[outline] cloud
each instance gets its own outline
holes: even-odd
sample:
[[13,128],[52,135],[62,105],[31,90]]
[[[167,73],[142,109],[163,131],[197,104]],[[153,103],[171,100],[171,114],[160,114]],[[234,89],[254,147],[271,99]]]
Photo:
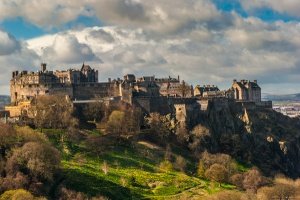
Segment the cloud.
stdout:
[[35,25],[42,27],[51,28],[60,26],[66,23],[74,20],[80,15],[89,15],[89,13],[82,1],[78,0],[67,1],[53,0],[50,1],[46,0],[0,0],[0,20],[3,20],[9,18],[21,17]]
[[[0,8],[0,20],[10,16],[22,16],[33,23],[43,27],[54,26],[59,26],[82,15],[97,17],[104,23],[104,27],[89,27],[61,32],[32,39],[25,42],[15,41],[20,45],[19,49],[10,51],[0,62],[1,66],[37,66],[39,60],[44,60],[50,65],[49,69],[73,68],[79,65],[84,61],[99,70],[99,77],[103,82],[109,77],[115,78],[127,73],[134,73],[138,76],[148,75],[165,76],[179,76],[193,84],[217,84],[224,88],[229,87],[232,79],[258,79],[261,84],[282,84],[289,85],[296,90],[299,86],[298,79],[300,72],[300,25],[296,22],[265,22],[260,19],[250,16],[245,18],[234,12],[225,12],[218,10],[210,0],[155,0],[151,1],[133,0],[85,0],[63,1],[54,0],[45,5],[44,15],[40,18],[36,15],[29,16],[30,11],[29,2],[37,3],[37,1],[13,0],[2,0]],[[272,4],[261,4],[262,0],[251,1],[256,9],[262,6],[269,6]],[[250,9],[252,5],[242,4]],[[59,17],[61,12],[66,16]],[[16,56],[20,61],[14,60]],[[24,6],[22,11],[20,5]],[[2,8],[3,4],[7,9]]]
[[20,45],[19,43],[13,36],[6,32],[0,30],[0,56],[8,55],[13,53],[14,52],[18,50],[20,50]]
[[[258,79],[261,84],[273,84],[282,83],[294,85],[295,88],[298,81],[295,77],[300,76],[300,50],[300,29],[295,29],[296,23],[285,23],[283,22],[269,23],[264,22],[256,18],[250,18],[244,19],[238,16],[234,16],[232,26],[217,31],[206,27],[200,27],[177,35],[171,34],[166,34],[161,37],[151,35],[146,31],[138,29],[119,27],[97,27],[71,31],[59,34],[73,35],[80,43],[89,47],[96,56],[101,57],[103,64],[96,61],[90,61],[89,64],[97,68],[100,72],[100,79],[105,81],[107,77],[117,78],[127,73],[134,73],[138,76],[149,75],[155,75],[161,77],[170,75],[175,76],[179,75],[184,79],[193,84],[217,84],[224,88],[229,87],[232,79]],[[103,39],[103,35],[109,35],[109,41]],[[35,43],[42,43],[44,37],[42,37],[39,42],[35,41]],[[65,63],[62,59],[60,66]],[[80,65],[80,59],[76,65]],[[29,40],[29,46],[32,46]],[[69,50],[74,48],[68,47]]]
[[227,18],[224,14],[220,13],[215,6],[210,0],[167,0],[163,1],[159,0],[146,1],[134,0],[78,0],[66,1],[54,0],[50,1],[46,0],[2,0],[0,3],[0,21],[10,18],[20,17],[33,24],[45,28],[53,28],[60,27],[67,23],[75,20],[80,16],[96,17],[102,22],[107,25],[115,25],[127,27],[138,27],[161,33],[175,32],[197,26],[203,25],[222,26],[227,25],[228,22],[224,23]]
[[286,14],[291,16],[300,17],[300,11],[299,13],[300,7],[300,1],[296,0],[251,0],[252,1],[246,0],[241,0],[241,3],[244,8],[249,11],[250,10],[251,11],[263,8],[269,8],[277,12],[282,14]]
[[47,62],[58,63],[75,63],[94,60],[96,58],[93,52],[89,46],[85,44],[79,43],[76,37],[70,34],[60,34],[55,37],[55,38],[52,45],[47,47],[43,50],[43,54],[42,56]]

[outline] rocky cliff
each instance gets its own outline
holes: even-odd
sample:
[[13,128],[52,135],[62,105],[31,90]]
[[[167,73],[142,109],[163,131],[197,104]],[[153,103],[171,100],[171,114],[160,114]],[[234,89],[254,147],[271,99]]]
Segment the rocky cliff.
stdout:
[[232,103],[228,103],[212,102],[209,107],[206,113],[202,115],[200,122],[210,129],[211,135],[209,139],[209,144],[206,144],[208,150],[214,152],[220,152],[230,154],[236,159],[249,164],[257,166],[267,175],[274,175],[280,173],[285,174],[291,177],[300,177],[300,119],[292,119],[270,109],[265,109],[247,105]]

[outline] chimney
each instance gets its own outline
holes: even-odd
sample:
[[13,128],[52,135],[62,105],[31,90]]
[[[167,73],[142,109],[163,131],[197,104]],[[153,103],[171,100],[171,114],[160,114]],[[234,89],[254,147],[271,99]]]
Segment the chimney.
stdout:
[[257,84],[257,80],[252,81]]
[[41,63],[41,71],[44,72],[46,71],[46,68],[47,64],[45,63]]
[[234,78],[233,83],[237,83],[237,80],[235,79]]

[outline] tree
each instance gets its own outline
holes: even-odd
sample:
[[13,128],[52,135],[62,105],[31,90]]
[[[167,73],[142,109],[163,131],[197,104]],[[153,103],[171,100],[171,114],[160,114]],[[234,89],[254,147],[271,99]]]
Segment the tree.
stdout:
[[227,180],[228,174],[228,173],[227,169],[223,166],[219,164],[214,164],[210,166],[208,170],[205,171],[205,176],[209,179],[219,183],[221,183]]
[[175,133],[177,126],[176,122],[175,121],[170,114],[164,116],[159,114],[160,113],[150,113],[150,116],[145,119],[147,124],[150,128],[151,132],[158,136],[162,139],[164,139]]
[[170,161],[166,160],[162,161],[159,165],[159,170],[163,172],[169,172],[173,170],[173,165]]
[[241,193],[240,192],[232,191],[222,191],[220,192],[219,192],[207,198],[207,200],[239,200],[244,199],[241,197],[243,197]]
[[82,114],[84,115],[85,119],[90,121],[99,122],[102,120],[105,115],[105,111],[106,107],[104,103],[99,101],[92,103],[90,103],[83,107]]
[[177,156],[176,158],[175,165],[181,172],[184,172],[187,164],[185,159],[181,156]]
[[177,140],[181,143],[183,144],[189,141],[189,135],[190,137],[188,129],[187,130],[186,125],[182,124],[181,124],[177,126],[176,132]]
[[263,177],[260,172],[256,168],[252,168],[244,174],[244,176],[243,185],[244,189],[249,190],[251,192],[256,193],[258,188],[263,185]]
[[125,112],[116,110],[110,114],[107,124],[107,128],[106,129],[109,133],[114,134],[120,135],[124,130],[125,118]]
[[2,158],[5,158],[7,151],[8,150],[15,145],[15,144],[17,140],[17,135],[15,129],[11,126],[6,124],[0,123],[0,160],[2,156]]
[[272,186],[258,188],[257,195],[259,199],[264,200],[275,199],[284,200],[288,200],[292,199],[297,198],[297,194],[296,193],[298,189],[299,191],[299,186],[296,181],[293,180],[285,177],[283,176],[276,176],[274,180],[274,185]]
[[55,172],[58,168],[60,163],[60,155],[58,151],[53,147],[49,145],[44,143],[28,142],[21,147],[14,150],[12,154],[8,159],[6,166],[6,171],[9,176],[13,176],[20,172],[28,177],[30,181],[38,182],[51,181]]
[[69,199],[76,200],[88,200],[88,197],[84,194],[80,192],[78,192],[68,189],[64,187],[62,188],[61,188],[59,200],[71,200]]
[[202,137],[210,136],[210,130],[206,127],[200,124],[196,125],[198,126],[195,126],[191,132],[191,134],[197,137],[204,138]]
[[179,87],[180,93],[181,93],[181,97],[185,97],[189,96],[190,93],[191,95],[191,86],[188,85],[184,82],[186,81],[182,81],[182,82]]
[[9,190],[5,192],[0,196],[0,200],[46,200],[46,198],[38,197],[40,198],[35,197],[29,192],[23,189],[19,189],[15,190]]
[[71,101],[67,98],[63,96],[39,96],[33,103],[33,104],[30,110],[31,116],[33,116],[35,126],[41,128],[50,128],[65,129],[69,127],[74,127],[78,125],[78,121],[73,115],[73,106]]
[[203,160],[200,160],[198,165],[197,174],[200,178],[204,178],[205,176],[205,168]]
[[230,177],[230,183],[234,185],[239,189],[242,189],[243,187],[243,182],[244,178],[243,174],[239,173],[235,174]]

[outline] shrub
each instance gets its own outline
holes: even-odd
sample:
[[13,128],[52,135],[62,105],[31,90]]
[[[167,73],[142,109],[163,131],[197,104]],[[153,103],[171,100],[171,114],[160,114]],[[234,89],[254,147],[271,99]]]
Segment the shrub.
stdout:
[[16,190],[9,190],[5,192],[0,196],[0,200],[46,200],[46,198],[38,198],[34,197],[31,193],[23,189],[18,189]]
[[217,194],[211,196],[205,199],[210,200],[241,200],[242,198],[242,194],[240,192],[232,191],[221,191],[223,192],[215,193]]
[[106,161],[104,161],[101,167],[101,168],[105,175],[107,175],[109,170],[109,166]]
[[159,165],[159,170],[163,172],[169,172],[173,170],[173,165],[170,161],[166,160],[162,161]]
[[243,182],[244,178],[243,174],[237,173],[239,174],[235,174],[230,177],[230,180],[229,180],[231,184],[235,185],[238,189],[242,189],[243,187]]
[[203,160],[200,160],[198,165],[197,174],[200,178],[204,178],[205,176],[205,168]]
[[177,156],[176,159],[175,164],[176,168],[180,170],[182,172],[184,172],[186,167],[186,163],[187,164],[185,159],[181,156]]
[[244,189],[248,190],[252,192],[256,193],[258,188],[262,186],[264,182],[264,178],[258,170],[259,169],[253,168],[251,170],[247,171],[244,175],[243,185]]
[[226,168],[223,166],[219,164],[214,164],[212,165],[211,165],[209,169],[205,171],[205,174],[206,178],[207,178],[216,182],[220,183],[226,181],[228,176],[228,172]]
[[8,159],[6,167],[7,172],[11,175],[15,174],[21,170],[27,172],[27,175],[34,179],[41,180],[52,180],[55,170],[59,167],[60,161],[60,155],[58,150],[47,144],[43,144],[34,142],[28,142],[20,148],[14,150],[12,155]]

